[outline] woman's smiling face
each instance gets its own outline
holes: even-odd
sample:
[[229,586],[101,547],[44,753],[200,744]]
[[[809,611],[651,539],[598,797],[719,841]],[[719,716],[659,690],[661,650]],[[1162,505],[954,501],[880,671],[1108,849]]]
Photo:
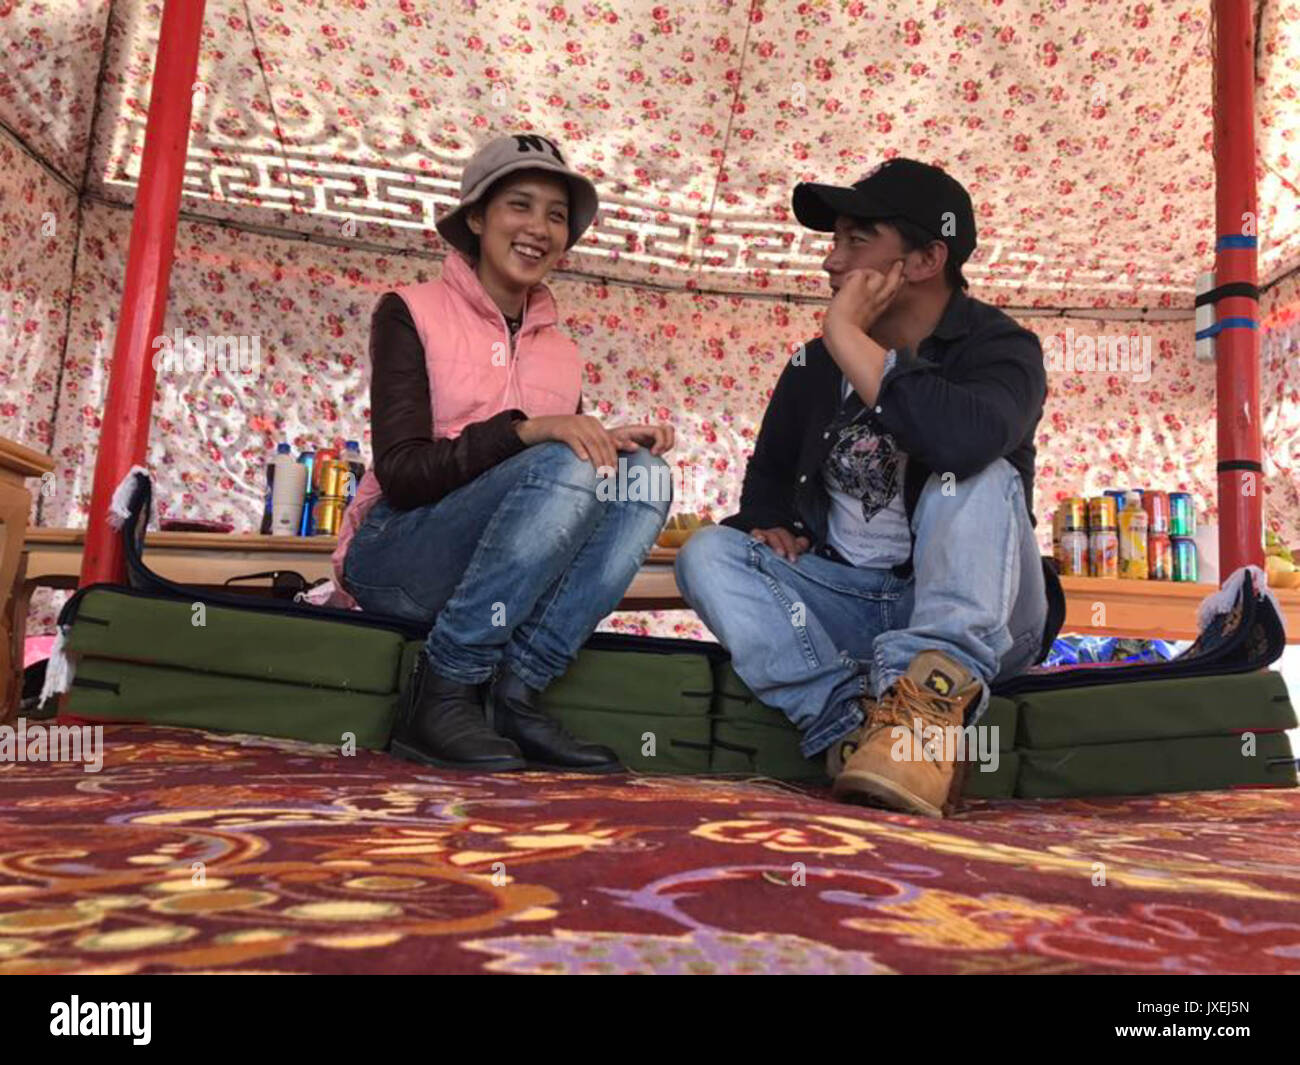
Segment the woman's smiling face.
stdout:
[[564,253],[569,237],[569,190],[565,180],[544,171],[523,171],[506,176],[492,192],[485,209],[471,211],[467,220],[471,231],[479,237],[479,264],[506,288],[525,291],[542,281]]

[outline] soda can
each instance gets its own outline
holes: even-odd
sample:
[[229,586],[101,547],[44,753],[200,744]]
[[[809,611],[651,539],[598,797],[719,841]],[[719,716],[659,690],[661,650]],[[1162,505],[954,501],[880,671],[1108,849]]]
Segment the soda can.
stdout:
[[320,471],[318,495],[323,498],[341,498],[345,497],[345,491],[350,470],[347,462],[336,459],[327,459],[317,464]]
[[1089,574],[1094,577],[1116,579],[1119,574],[1119,546],[1118,533],[1113,529],[1102,528],[1089,533]]
[[1084,497],[1069,497],[1063,501],[1060,509],[1064,510],[1061,529],[1063,533],[1069,531],[1076,531],[1087,532],[1087,504]]
[[1081,530],[1068,530],[1062,534],[1058,559],[1061,576],[1089,576],[1089,535]]
[[1148,577],[1152,580],[1173,580],[1173,556],[1171,540],[1167,533],[1162,533],[1149,534],[1147,559],[1148,565]]
[[1088,531],[1096,531],[1106,529],[1117,530],[1117,509],[1115,499],[1110,496],[1092,497],[1088,502]]
[[337,449],[331,448],[323,448],[317,451],[311,489],[319,496],[334,494],[323,491],[322,482],[325,465],[338,459]]
[[1172,537],[1194,537],[1196,532],[1195,508],[1192,495],[1188,493],[1169,493],[1170,515],[1169,532]]
[[330,497],[318,499],[315,505],[313,515],[313,530],[312,535],[337,535],[341,522],[344,504],[343,499]]
[[1116,511],[1122,510],[1125,504],[1127,494],[1127,490],[1105,490],[1103,494],[1106,498],[1113,499]]
[[1193,539],[1181,536],[1171,536],[1173,580],[1181,582],[1196,582],[1198,578],[1196,545]]
[[1162,491],[1146,491],[1142,497],[1143,508],[1146,512],[1148,517],[1148,529],[1151,534],[1168,534],[1170,521],[1170,502],[1168,494]]

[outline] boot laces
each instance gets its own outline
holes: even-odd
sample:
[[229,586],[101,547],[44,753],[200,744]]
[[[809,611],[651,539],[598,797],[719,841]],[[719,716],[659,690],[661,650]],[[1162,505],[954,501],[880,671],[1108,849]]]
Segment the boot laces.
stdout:
[[902,676],[882,698],[870,708],[869,725],[872,731],[890,726],[901,726],[911,731],[917,718],[921,718],[922,728],[932,725],[942,729],[953,724],[958,715],[959,698],[952,696],[944,696],[930,689],[918,686],[910,677]]

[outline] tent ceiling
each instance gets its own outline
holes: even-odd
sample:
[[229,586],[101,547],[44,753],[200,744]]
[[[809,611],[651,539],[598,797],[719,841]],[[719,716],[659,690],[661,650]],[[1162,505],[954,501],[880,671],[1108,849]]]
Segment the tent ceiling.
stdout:
[[[967,274],[984,297],[1020,306],[1190,306],[1194,275],[1212,264],[1214,227],[1209,4],[1203,2],[1123,3],[1052,0],[783,2],[447,3],[388,0],[208,1],[184,208],[217,218],[399,250],[442,251],[431,220],[455,199],[460,167],[478,141],[499,133],[536,130],[561,139],[572,161],[595,179],[604,199],[600,222],[568,259],[574,271],[635,281],[751,292],[821,293],[821,240],[803,232],[788,213],[791,186],[804,179],[849,183],[890,154],[910,155],[944,165],[967,184],[977,205],[981,245]],[[1278,275],[1300,261],[1300,180],[1295,162],[1300,131],[1300,8],[1291,0],[1267,0],[1262,9],[1258,62],[1261,279]],[[88,190],[108,200],[130,203],[138,173],[161,5],[116,0]],[[53,139],[70,152],[78,140],[67,134]],[[83,13],[96,4],[52,4]]]

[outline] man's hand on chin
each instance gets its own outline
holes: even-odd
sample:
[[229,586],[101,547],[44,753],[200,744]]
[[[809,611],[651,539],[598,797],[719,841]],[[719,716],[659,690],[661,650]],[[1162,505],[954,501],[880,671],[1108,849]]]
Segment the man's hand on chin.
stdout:
[[884,372],[887,350],[868,336],[868,332],[894,300],[902,282],[902,261],[897,259],[887,274],[868,269],[855,270],[847,274],[831,302],[823,323],[823,339],[828,351],[864,403],[874,406]]
[[849,271],[831,301],[824,320],[823,333],[828,342],[835,338],[842,339],[855,332],[866,335],[893,302],[903,283],[903,259],[894,262],[886,274],[866,267]]

